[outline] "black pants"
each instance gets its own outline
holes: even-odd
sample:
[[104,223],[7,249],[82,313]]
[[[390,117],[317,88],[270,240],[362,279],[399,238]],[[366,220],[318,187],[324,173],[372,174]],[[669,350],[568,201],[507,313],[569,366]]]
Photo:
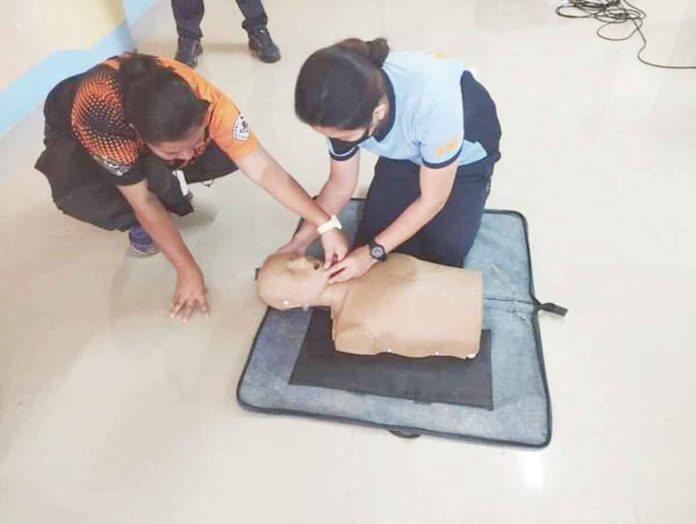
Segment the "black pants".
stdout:
[[[63,80],[49,94],[44,107],[46,121],[44,143],[46,147],[34,166],[47,177],[55,205],[67,215],[107,230],[126,230],[137,223],[133,210],[118,189],[115,183],[117,177],[98,164],[84,148],[73,134],[70,125],[70,112],[75,92],[79,84],[81,75]],[[168,166],[153,153],[142,156],[132,169],[141,170],[150,191],[154,193],[167,210],[178,215],[185,215],[193,211],[191,204],[183,195],[178,181]],[[228,174],[238,168],[216,144],[211,144],[197,160],[182,169],[187,183],[203,182]]]
[[[486,199],[489,193],[494,164],[499,157],[497,153],[473,164],[462,166],[458,169],[451,193],[443,209],[413,237],[395,249],[395,252],[408,254],[424,260],[446,265],[461,267],[479,229]],[[363,217],[358,229],[355,246],[364,244],[386,228],[414,201],[420,196],[419,173],[420,166],[409,161],[380,158],[375,166],[375,175],[367,195]]]
[[[202,32],[200,26],[204,13],[204,4],[203,0],[171,0],[172,6],[177,28],[177,32],[180,37],[198,39],[202,39]],[[237,3],[245,19],[241,25],[247,32],[251,32],[260,27],[266,26],[268,19],[261,0],[236,0]]]

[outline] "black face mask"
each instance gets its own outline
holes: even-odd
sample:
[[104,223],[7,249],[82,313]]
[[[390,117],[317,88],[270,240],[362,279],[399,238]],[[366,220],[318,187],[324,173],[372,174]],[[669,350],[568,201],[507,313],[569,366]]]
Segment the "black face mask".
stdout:
[[368,127],[360,138],[354,141],[343,141],[345,140],[333,139],[342,147],[340,148],[345,148],[346,151],[358,146],[363,142],[371,138],[370,132]]

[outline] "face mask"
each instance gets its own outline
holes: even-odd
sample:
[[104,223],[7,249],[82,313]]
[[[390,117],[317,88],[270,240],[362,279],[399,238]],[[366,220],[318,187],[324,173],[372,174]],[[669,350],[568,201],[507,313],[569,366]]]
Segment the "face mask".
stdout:
[[366,128],[364,134],[358,139],[354,141],[345,141],[336,139],[336,142],[345,147],[346,150],[352,149],[372,137],[371,136],[368,128]]

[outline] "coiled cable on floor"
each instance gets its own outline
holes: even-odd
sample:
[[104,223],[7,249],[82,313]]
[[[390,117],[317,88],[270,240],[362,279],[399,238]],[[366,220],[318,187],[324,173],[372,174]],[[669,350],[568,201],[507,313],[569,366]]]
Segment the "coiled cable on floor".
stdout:
[[[643,23],[647,16],[646,12],[626,0],[610,0],[602,1],[580,0],[569,0],[555,8],[556,15],[566,18],[592,18],[602,23],[595,33],[602,39],[612,41],[624,41],[630,39],[634,34],[638,34],[643,43],[637,54],[637,59],[644,64],[653,67],[669,69],[696,69],[696,65],[669,65],[652,62],[643,58],[643,53],[647,46],[647,40],[642,30]],[[620,37],[609,37],[603,30],[607,27],[626,23],[632,24],[633,28],[628,35]]]

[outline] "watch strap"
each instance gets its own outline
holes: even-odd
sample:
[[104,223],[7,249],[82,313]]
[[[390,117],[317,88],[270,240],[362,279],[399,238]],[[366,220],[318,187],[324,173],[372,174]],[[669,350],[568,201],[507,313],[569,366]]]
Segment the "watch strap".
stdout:
[[342,229],[342,225],[336,215],[331,215],[331,218],[326,222],[322,224],[317,227],[317,232],[321,235],[335,229],[340,230]]

